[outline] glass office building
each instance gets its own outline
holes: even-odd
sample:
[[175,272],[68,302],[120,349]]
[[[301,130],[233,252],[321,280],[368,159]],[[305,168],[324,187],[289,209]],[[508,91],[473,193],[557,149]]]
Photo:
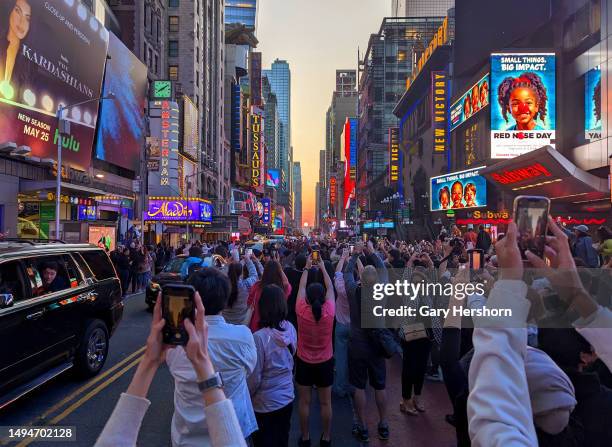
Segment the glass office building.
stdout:
[[225,0],[225,24],[242,24],[254,30],[256,28],[257,18],[257,0]]
[[[279,166],[288,179],[290,175],[289,167],[289,150],[291,143],[291,115],[290,111],[291,97],[291,74],[288,61],[276,59],[272,65],[271,69],[263,70],[263,75],[268,79],[272,91],[275,95],[277,100],[277,108],[280,127],[278,149]],[[289,192],[289,184],[283,185],[283,191]]]

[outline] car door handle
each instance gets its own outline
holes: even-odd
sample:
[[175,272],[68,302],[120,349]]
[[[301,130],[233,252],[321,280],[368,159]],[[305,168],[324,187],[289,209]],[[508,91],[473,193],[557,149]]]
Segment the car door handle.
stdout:
[[28,320],[34,320],[38,319],[42,317],[44,313],[44,311],[40,311],[27,315],[26,318]]

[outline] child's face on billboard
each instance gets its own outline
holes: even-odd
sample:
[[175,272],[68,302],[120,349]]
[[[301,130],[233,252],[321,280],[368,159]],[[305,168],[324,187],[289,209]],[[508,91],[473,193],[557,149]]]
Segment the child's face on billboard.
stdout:
[[513,90],[510,96],[510,106],[512,115],[518,124],[526,124],[533,120],[537,114],[539,109],[537,97],[534,91],[528,88],[521,87]]

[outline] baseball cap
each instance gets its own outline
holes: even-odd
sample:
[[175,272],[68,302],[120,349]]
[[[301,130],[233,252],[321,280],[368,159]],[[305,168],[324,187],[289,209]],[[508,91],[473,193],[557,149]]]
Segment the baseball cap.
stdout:
[[585,225],[580,225],[573,227],[573,229],[584,233],[588,233],[589,230],[587,226]]

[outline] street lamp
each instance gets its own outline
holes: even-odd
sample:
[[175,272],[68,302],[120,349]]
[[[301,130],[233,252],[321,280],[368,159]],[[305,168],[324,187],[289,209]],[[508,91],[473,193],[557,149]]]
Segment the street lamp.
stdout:
[[55,231],[56,239],[60,239],[60,206],[61,186],[62,152],[62,135],[65,133],[69,133],[70,130],[68,121],[62,118],[63,112],[74,107],[79,106],[93,102],[100,102],[104,100],[115,100],[115,95],[111,91],[107,96],[84,101],[70,105],[64,106],[59,105],[56,114],[58,125],[57,165],[56,189]]

